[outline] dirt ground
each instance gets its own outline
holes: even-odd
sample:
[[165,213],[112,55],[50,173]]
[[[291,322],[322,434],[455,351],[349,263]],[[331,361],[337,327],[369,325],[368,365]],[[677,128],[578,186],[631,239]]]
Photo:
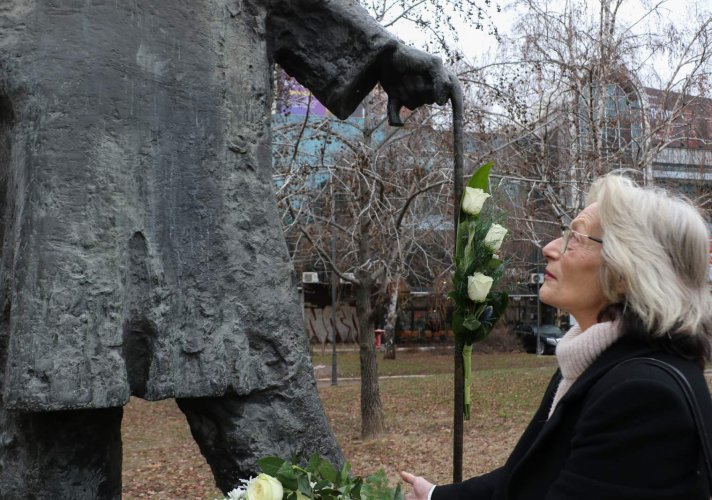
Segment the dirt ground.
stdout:
[[[387,430],[380,438],[365,441],[360,438],[359,383],[352,376],[357,369],[357,354],[340,353],[341,366],[338,386],[319,382],[319,392],[331,426],[354,473],[365,476],[383,468],[392,482],[397,480],[397,471],[403,469],[425,475],[435,482],[449,481],[451,477],[452,451],[452,395],[451,354],[422,352],[398,357],[398,361],[382,367],[381,390]],[[124,498],[214,499],[222,496],[215,487],[210,470],[191,437],[185,419],[173,400],[149,402],[133,398],[125,409],[122,429],[124,446],[123,483]],[[544,365],[520,369],[511,368],[523,362],[504,357],[496,360],[489,355],[481,362],[475,361],[475,367],[489,365],[495,367],[475,372],[474,408],[473,419],[465,424],[464,475],[471,475],[489,470],[502,462],[522,431],[553,369],[553,359],[541,359]],[[317,379],[325,372],[317,371]]]

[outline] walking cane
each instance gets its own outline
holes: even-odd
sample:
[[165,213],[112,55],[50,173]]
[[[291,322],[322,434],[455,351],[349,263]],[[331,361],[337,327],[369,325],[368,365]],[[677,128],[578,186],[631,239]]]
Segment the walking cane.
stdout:
[[[453,261],[457,246],[456,238],[459,221],[460,202],[462,198],[463,186],[463,171],[464,157],[463,134],[463,94],[461,86],[455,74],[451,73],[450,78],[452,111],[453,115],[453,129],[454,167],[453,176],[454,180],[453,191],[454,232],[455,236],[454,240]],[[464,417],[464,383],[462,347],[456,339],[454,358],[454,414],[453,437],[453,482],[462,482]],[[399,116],[400,104],[397,99],[389,97],[388,104],[388,118],[390,126],[402,126],[403,124]]]
[[[453,176],[454,180],[454,225],[455,243],[453,253],[453,263],[457,245],[457,229],[459,222],[459,213],[463,190],[463,171],[464,157],[463,134],[463,94],[462,89],[455,75],[451,74],[453,122],[454,168]],[[454,383],[454,411],[453,434],[453,483],[462,482],[463,457],[464,411],[464,381],[462,347],[456,338],[455,342]]]

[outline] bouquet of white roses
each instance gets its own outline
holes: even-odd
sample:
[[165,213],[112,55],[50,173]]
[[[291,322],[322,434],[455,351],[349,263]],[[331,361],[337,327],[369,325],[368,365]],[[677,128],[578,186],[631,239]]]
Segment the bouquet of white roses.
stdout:
[[504,264],[494,252],[498,251],[507,232],[505,228],[483,215],[482,209],[490,195],[487,191],[489,175],[493,163],[488,163],[479,168],[468,181],[461,201],[456,236],[455,269],[453,277],[454,290],[448,295],[454,301],[453,328],[457,347],[462,350],[465,388],[464,389],[464,419],[470,419],[472,373],[471,366],[472,344],[485,339],[507,306],[509,296],[504,292],[491,291],[503,273]]
[[225,500],[296,500],[313,499],[334,500],[338,499],[349,500],[403,500],[401,484],[392,489],[388,484],[388,480],[383,469],[365,478],[350,475],[350,466],[347,462],[339,471],[330,462],[314,454],[306,465],[298,465],[297,460],[291,461],[275,457],[265,457],[257,462],[263,472],[256,477],[248,480],[241,480],[243,485],[229,492]]

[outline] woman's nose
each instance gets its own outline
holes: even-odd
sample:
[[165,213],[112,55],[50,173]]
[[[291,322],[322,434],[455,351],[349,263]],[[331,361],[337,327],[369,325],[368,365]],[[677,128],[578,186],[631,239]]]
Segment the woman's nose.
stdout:
[[560,256],[561,238],[557,238],[548,243],[542,250],[544,257],[547,261],[554,259]]

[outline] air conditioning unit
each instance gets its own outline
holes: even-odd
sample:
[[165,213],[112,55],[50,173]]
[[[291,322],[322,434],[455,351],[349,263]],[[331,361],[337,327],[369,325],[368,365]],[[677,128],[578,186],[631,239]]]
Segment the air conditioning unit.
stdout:
[[531,273],[530,276],[529,280],[529,284],[542,284],[544,281],[544,274],[542,273]]
[[302,282],[306,284],[309,283],[319,283],[319,277],[317,272],[303,272],[302,275]]
[[349,280],[355,280],[355,274],[353,273],[343,273],[343,277],[340,278],[340,283],[343,284],[350,284],[353,282]]

